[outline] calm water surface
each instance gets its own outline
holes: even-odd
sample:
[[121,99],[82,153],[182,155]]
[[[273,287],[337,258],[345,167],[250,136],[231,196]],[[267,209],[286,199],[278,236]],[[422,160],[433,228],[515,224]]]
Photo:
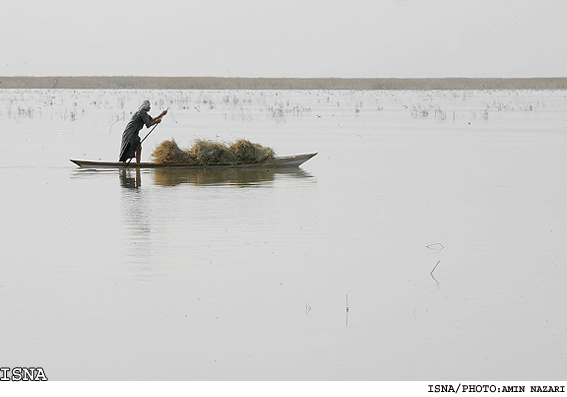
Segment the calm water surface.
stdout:
[[[50,380],[566,380],[567,322],[564,311],[567,270],[567,155],[567,91],[396,92],[380,91],[142,91],[0,90],[0,181],[1,185],[0,328],[2,366],[42,366]],[[121,134],[131,111],[146,97],[154,103],[153,113],[170,106],[170,114],[144,144],[144,160],[159,142],[173,137],[183,148],[199,137],[227,141],[244,138],[273,147],[278,155],[320,152],[300,168],[277,170],[81,170],[69,162],[69,158],[116,160]]]

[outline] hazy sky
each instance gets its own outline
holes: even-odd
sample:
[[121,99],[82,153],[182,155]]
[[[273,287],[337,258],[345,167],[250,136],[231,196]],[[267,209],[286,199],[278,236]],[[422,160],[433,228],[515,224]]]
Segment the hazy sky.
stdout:
[[0,18],[0,75],[130,75],[250,77],[567,77],[567,1],[563,0],[287,0],[213,0],[109,1],[18,0],[3,3]]

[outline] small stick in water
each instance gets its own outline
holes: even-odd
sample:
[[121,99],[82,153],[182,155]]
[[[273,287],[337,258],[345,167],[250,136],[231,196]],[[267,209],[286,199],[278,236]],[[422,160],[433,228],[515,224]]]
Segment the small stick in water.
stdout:
[[349,310],[348,297],[348,293],[346,296],[346,324],[345,322],[347,329],[348,327],[348,318]]
[[431,276],[432,274],[440,262],[440,259],[430,273]]

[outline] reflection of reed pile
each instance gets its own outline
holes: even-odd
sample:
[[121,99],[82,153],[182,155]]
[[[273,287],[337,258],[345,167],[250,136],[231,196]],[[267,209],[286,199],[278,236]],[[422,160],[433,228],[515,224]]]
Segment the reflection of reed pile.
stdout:
[[246,140],[239,140],[229,145],[209,140],[197,140],[193,146],[189,149],[181,150],[173,138],[163,142],[157,146],[152,155],[155,162],[162,164],[183,164],[200,165],[223,164],[250,164],[267,163],[274,160],[275,154],[272,148],[262,146],[256,143],[252,143]]
[[192,169],[158,168],[154,170],[154,181],[156,185],[165,186],[174,186],[179,184],[188,183],[199,186],[212,185],[256,186],[260,184],[273,181],[275,178],[276,171],[270,169],[258,168],[249,168],[199,169]]
[[269,184],[277,179],[275,178],[296,178],[308,180],[313,176],[299,168],[292,167],[278,168],[250,167],[244,167],[242,168],[194,168],[190,169],[176,168],[157,168],[153,170],[154,180],[154,184],[162,186],[174,186],[187,183],[199,186],[211,185],[234,186],[272,186]]

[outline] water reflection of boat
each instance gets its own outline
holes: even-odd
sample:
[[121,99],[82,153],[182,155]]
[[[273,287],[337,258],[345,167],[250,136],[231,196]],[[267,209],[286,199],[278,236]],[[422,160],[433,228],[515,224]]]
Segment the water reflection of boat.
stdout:
[[286,177],[307,178],[313,177],[310,174],[298,168],[270,168],[258,167],[256,168],[236,168],[214,169],[166,169],[162,168],[154,170],[154,184],[164,186],[173,186],[185,183],[197,185],[225,185],[246,186],[257,185],[273,181],[278,177],[282,176]]
[[167,168],[150,169],[143,171],[139,168],[104,169],[78,168],[72,174],[72,178],[100,177],[102,175],[114,174],[117,170],[121,188],[136,189],[142,185],[142,173],[148,178],[153,178],[155,186],[173,186],[186,183],[203,186],[212,185],[254,186],[272,182],[279,178],[296,178],[303,179],[314,178],[311,174],[297,167],[272,168],[268,167],[256,167],[252,168],[227,168],[215,169],[203,168],[189,169]]
[[139,163],[131,162],[126,165],[121,162],[109,162],[85,160],[80,160],[70,159],[70,161],[83,168],[156,168],[160,169],[167,168],[198,169],[206,168],[210,169],[247,168],[270,167],[297,167],[316,155],[318,153],[311,153],[307,154],[303,154],[290,156],[277,156],[273,162],[267,163],[241,164],[215,164],[205,165],[177,164],[164,164],[148,162],[143,162]]

